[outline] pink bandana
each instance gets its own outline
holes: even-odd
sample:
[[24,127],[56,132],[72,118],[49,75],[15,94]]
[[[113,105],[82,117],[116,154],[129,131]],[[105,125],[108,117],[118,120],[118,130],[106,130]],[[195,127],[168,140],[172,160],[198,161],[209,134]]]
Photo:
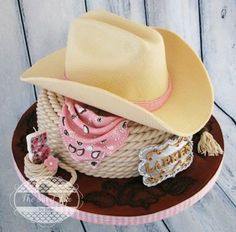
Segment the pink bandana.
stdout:
[[128,129],[127,125],[128,121],[123,118],[119,117],[92,107],[82,103],[78,102],[68,98],[65,98],[65,102],[62,111],[59,124],[59,128],[61,133],[62,139],[67,149],[71,155],[75,160],[82,161],[87,161],[94,167],[106,156],[113,154],[117,150],[124,144],[128,136]]

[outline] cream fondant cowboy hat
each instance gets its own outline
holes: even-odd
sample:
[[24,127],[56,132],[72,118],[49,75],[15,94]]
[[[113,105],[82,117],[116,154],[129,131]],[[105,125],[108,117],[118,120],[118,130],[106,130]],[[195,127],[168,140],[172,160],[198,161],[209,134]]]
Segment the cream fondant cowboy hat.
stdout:
[[22,75],[21,80],[34,84],[63,95],[147,126],[166,131],[182,136],[192,135],[203,127],[211,115],[213,107],[213,90],[206,70],[197,55],[183,40],[174,33],[163,29],[155,29],[138,24],[106,12],[94,11],[83,15],[72,23],[69,31],[67,47],[50,54],[36,63]]

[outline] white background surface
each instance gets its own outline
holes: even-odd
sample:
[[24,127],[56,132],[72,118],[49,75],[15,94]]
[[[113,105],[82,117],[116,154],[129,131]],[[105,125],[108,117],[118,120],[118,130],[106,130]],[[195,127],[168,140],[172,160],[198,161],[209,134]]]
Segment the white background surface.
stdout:
[[[236,0],[125,0],[0,0],[0,110],[1,114],[0,123],[0,130],[1,134],[0,147],[0,231],[6,232],[51,231],[57,232],[62,231],[125,231],[146,231],[181,232],[236,231],[236,144],[236,76]],[[225,142],[225,157],[223,169],[217,183],[211,192],[191,208],[176,216],[156,223],[139,226],[120,227],[96,225],[70,219],[49,229],[43,229],[36,224],[31,223],[20,216],[15,214],[10,205],[9,195],[19,181],[15,172],[11,156],[11,139],[14,128],[22,113],[36,100],[37,92],[34,87],[23,83],[19,81],[20,74],[33,63],[50,52],[65,46],[68,26],[72,19],[91,9],[105,9],[144,24],[157,26],[169,29],[176,32],[185,39],[197,52],[207,67],[215,89],[215,106],[214,115],[220,123],[223,130]]]

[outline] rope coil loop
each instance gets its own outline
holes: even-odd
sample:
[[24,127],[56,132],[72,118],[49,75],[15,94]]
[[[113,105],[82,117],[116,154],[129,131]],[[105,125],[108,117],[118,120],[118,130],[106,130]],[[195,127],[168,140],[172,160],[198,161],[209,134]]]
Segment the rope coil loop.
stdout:
[[[27,154],[24,159],[24,172],[27,178],[35,182],[35,187],[41,192],[43,191],[42,190],[52,196],[60,198],[59,199],[60,203],[65,203],[68,201],[69,197],[73,191],[74,191],[73,186],[77,179],[77,174],[74,168],[71,167],[61,161],[59,161],[58,167],[59,167],[65,170],[71,174],[71,177],[69,181],[64,180],[60,178],[57,178],[55,182],[53,178],[56,174],[58,169],[52,171],[48,169],[46,165],[43,163],[39,164],[35,164],[30,161],[28,154]],[[61,181],[58,181],[58,179],[61,179]]]
[[40,94],[37,105],[37,117],[39,130],[46,131],[48,132],[48,144],[53,152],[57,154],[59,158],[67,164],[80,172],[97,177],[110,178],[127,178],[134,177],[139,175],[138,169],[139,159],[138,154],[140,149],[146,146],[161,143],[173,136],[172,134],[158,130],[133,122],[129,122],[128,126],[129,128],[129,136],[125,144],[111,156],[105,157],[96,169],[91,168],[91,166],[85,162],[78,162],[71,157],[64,145],[60,135],[58,126],[59,118],[64,102],[64,97],[53,92],[43,89]]
[[[43,89],[40,94],[37,104],[37,121],[39,130],[48,132],[48,144],[53,154],[60,158],[59,167],[60,167],[71,173],[71,178],[70,182],[73,186],[77,178],[76,170],[82,173],[96,177],[109,178],[127,178],[134,177],[139,175],[138,169],[138,165],[140,161],[138,156],[140,149],[146,146],[159,144],[164,142],[171,138],[173,134],[155,129],[130,121],[128,124],[129,132],[129,136],[125,144],[111,156],[106,156],[96,169],[91,168],[90,164],[83,162],[79,162],[73,159],[65,147],[60,134],[58,124],[60,115],[64,102],[64,97],[53,92]],[[203,130],[198,146],[198,153],[212,155],[222,154],[223,152],[220,146],[209,132]],[[47,176],[53,176],[57,173],[53,173],[47,170],[43,164],[37,165],[37,167],[29,161],[28,156],[25,156],[25,173],[28,178],[35,177],[38,175]],[[60,200],[66,200],[68,196],[62,196]]]

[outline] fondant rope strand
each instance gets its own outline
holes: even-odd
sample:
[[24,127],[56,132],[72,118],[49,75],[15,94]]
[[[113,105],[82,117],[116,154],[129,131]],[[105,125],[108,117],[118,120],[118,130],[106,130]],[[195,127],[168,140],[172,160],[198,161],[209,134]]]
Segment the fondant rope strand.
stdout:
[[63,143],[60,135],[58,126],[60,113],[64,102],[64,97],[58,94],[46,90],[42,90],[39,96],[37,107],[37,119],[39,129],[48,132],[48,144],[54,153],[57,154],[60,159],[71,167],[83,173],[97,177],[110,178],[127,178],[137,176],[139,175],[138,170],[138,165],[139,161],[138,154],[140,149],[148,145],[159,144],[174,135],[161,131],[133,122],[129,122],[128,126],[129,128],[129,136],[125,144],[111,156],[105,157],[96,169],[91,168],[91,166],[85,162],[79,162],[73,159],[68,152]]
[[77,179],[77,174],[74,168],[68,165],[60,160],[58,166],[71,174],[71,179],[62,184],[58,184],[53,182],[50,178],[51,177],[52,177],[56,174],[57,170],[51,171],[42,163],[43,164],[36,164],[32,163],[29,159],[28,154],[27,154],[24,159],[24,172],[27,178],[31,180],[34,180],[36,183],[35,187],[39,190],[41,184],[47,185],[48,189],[48,194],[52,195],[50,196],[58,197],[60,202],[63,203],[67,202],[69,197],[73,191],[72,185],[73,186]]

